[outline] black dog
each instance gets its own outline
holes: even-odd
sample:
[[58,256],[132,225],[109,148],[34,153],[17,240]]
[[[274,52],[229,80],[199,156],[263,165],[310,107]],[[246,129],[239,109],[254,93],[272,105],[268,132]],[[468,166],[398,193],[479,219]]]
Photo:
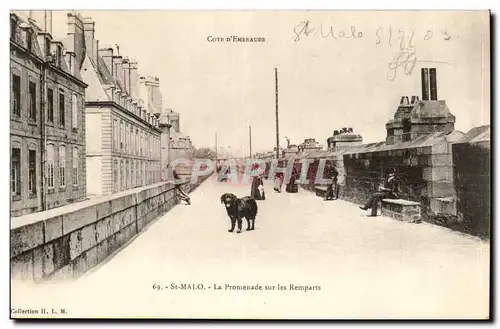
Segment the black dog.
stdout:
[[255,219],[258,209],[256,201],[252,197],[246,196],[248,197],[239,198],[235,195],[231,193],[226,193],[221,196],[221,203],[225,205],[227,213],[230,218],[231,222],[231,228],[228,232],[232,232],[234,231],[236,220],[238,223],[238,229],[237,233],[241,233],[242,227],[242,218],[245,217],[247,221],[247,231],[255,229]]

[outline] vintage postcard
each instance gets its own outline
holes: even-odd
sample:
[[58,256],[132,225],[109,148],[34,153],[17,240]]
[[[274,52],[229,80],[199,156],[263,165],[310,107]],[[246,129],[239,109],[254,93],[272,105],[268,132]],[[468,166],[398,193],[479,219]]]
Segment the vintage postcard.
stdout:
[[490,133],[490,11],[475,11],[183,10],[117,11],[10,10],[10,242],[11,318],[246,319],[490,319],[491,160]]

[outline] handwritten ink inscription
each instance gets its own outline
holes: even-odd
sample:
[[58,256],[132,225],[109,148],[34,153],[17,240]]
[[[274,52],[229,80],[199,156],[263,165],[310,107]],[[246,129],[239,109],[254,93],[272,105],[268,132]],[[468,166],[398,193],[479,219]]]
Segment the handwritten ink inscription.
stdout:
[[[452,40],[458,36],[453,37],[446,29],[440,30],[425,29],[419,32],[418,37],[414,30],[408,32],[402,28],[395,28],[391,25],[386,26],[378,26],[374,32],[375,42],[378,45],[386,41],[390,47],[397,44],[402,47],[405,43],[411,47],[415,38],[417,37],[422,40],[427,41],[433,39],[440,39],[446,41]],[[322,39],[332,39],[336,40],[349,39],[359,39],[366,38],[366,34],[354,25],[352,25],[347,28],[336,29],[333,25],[320,24],[319,27],[315,27],[311,21],[305,20],[296,25],[293,30],[293,41],[297,42],[301,41],[303,37],[315,36],[319,35]]]
[[[452,36],[446,29],[442,30],[437,30],[425,29],[417,33],[413,28],[410,32],[402,28],[395,28],[391,25],[386,26],[378,26],[373,33],[376,47],[386,45],[390,47],[399,49],[398,53],[392,58],[388,65],[387,79],[391,81],[395,80],[400,69],[402,69],[405,75],[411,75],[417,63],[437,63],[450,65],[449,63],[441,61],[421,60],[417,58],[416,45],[418,41],[440,40],[447,42],[460,37]],[[368,35],[354,25],[343,29],[336,29],[331,25],[320,24],[319,27],[315,27],[309,20],[305,20],[296,25],[293,30],[294,34],[293,42],[297,43],[303,38],[313,36],[318,36],[323,39],[344,40],[352,39],[353,40],[366,40]]]

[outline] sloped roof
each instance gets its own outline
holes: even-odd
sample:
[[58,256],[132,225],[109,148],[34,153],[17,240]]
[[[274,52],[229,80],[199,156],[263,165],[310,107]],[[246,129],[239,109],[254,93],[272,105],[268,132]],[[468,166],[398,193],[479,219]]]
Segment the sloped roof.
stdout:
[[455,143],[469,143],[490,141],[490,133],[491,129],[490,125],[485,125],[481,126],[475,127],[470,130],[460,139]]
[[406,142],[400,142],[389,145],[388,146],[384,140],[384,142],[364,144],[347,149],[345,153],[348,154],[362,153],[377,152],[389,150],[407,149],[412,148],[426,147],[434,145],[447,139],[448,136],[454,134],[461,134],[457,131],[455,131],[450,134],[446,134],[443,132],[437,132],[427,135],[423,135],[418,137],[413,140]]

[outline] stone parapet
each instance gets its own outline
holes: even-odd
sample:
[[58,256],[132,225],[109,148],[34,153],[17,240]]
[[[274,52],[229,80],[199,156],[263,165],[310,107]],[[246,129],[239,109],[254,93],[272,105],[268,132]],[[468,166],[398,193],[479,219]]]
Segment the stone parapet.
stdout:
[[[156,184],[69,205],[12,219],[10,235],[11,249],[11,279],[39,282],[77,278],[100,263],[140,232],[145,227],[177,204],[178,200],[173,184],[166,182]],[[194,182],[188,179],[183,188],[189,193],[202,183],[208,176],[200,177]]]

